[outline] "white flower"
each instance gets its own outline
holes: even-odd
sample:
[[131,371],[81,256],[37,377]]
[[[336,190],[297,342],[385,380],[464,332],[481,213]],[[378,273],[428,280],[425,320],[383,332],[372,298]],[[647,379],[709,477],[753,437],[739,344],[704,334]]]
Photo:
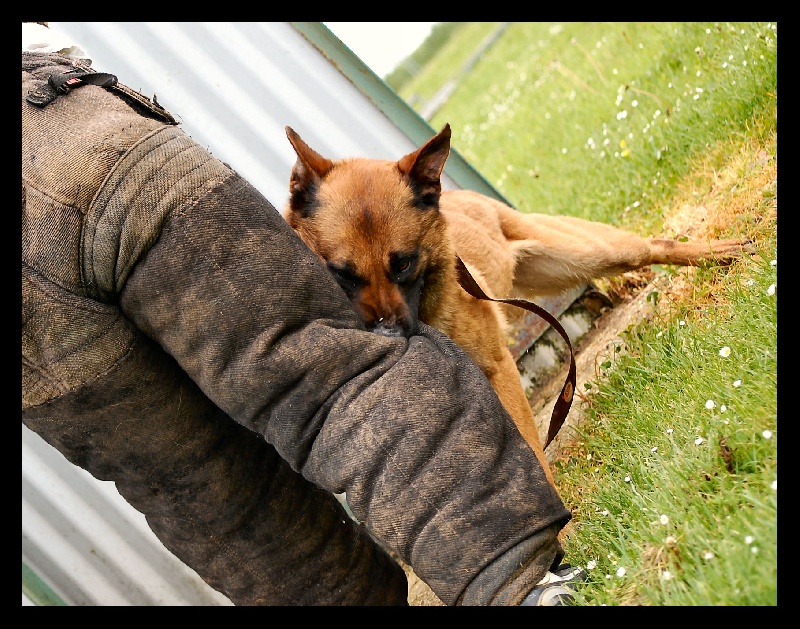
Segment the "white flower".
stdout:
[[597,565],[597,561],[595,560],[591,560],[587,563],[586,567],[589,571],[590,570],[594,569]]
[[620,578],[625,576],[626,572],[626,571],[625,567],[619,567],[616,572],[616,576]]
[[764,430],[762,433],[762,437],[766,439],[771,439],[771,438],[773,434],[770,430]]
[[743,380],[739,379],[733,382],[733,386],[736,388],[740,387],[742,383],[742,381]]
[[651,452],[653,453],[657,452],[658,448],[658,446],[653,446],[655,447],[651,448]]
[[666,545],[671,546],[675,546],[676,542],[677,541],[675,537],[671,535],[670,535],[665,538],[665,541]]
[[725,413],[727,410],[727,408],[725,404],[722,404],[720,407],[720,413]]
[[685,327],[686,323],[684,320],[680,320],[679,322],[679,326],[683,327],[684,325]]
[[707,560],[713,559],[714,558],[714,554],[710,551],[705,551],[703,555],[703,558]]
[[770,265],[772,266],[776,266],[777,265],[777,261],[778,260],[774,259],[770,261]]
[[661,573],[661,579],[664,580],[670,580],[672,576],[671,573],[667,570],[663,570]]
[[725,358],[729,357],[731,353],[731,348],[727,346],[723,346],[719,351],[719,355]]
[[695,445],[700,445],[706,440],[702,437],[699,437],[694,441]]
[[749,535],[744,538],[745,543],[748,545],[752,544],[754,540],[754,537]]
[[673,428],[668,428],[666,431],[667,434],[672,434],[674,432]]
[[669,522],[669,517],[666,515],[662,514],[659,519],[660,519],[660,523],[663,525],[667,525]]
[[624,479],[624,482],[629,483],[631,479],[630,476],[626,475]]
[[600,513],[604,516],[608,516],[609,515],[609,511],[608,510],[604,510]]
[[777,480],[773,480],[771,484],[771,488],[774,490],[777,490]]
[[706,401],[705,406],[707,409],[712,410],[716,407],[716,405],[714,401],[710,399]]
[[751,546],[751,553],[755,555],[755,553],[756,555],[759,551],[758,547],[753,546],[752,548]]
[[774,295],[776,290],[776,284],[771,284],[768,288],[766,292],[767,295],[770,296]]

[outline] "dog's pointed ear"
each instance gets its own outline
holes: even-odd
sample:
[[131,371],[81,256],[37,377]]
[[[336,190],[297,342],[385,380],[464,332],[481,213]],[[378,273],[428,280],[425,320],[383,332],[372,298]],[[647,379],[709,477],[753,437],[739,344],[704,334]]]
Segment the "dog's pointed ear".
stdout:
[[398,170],[409,182],[419,203],[424,207],[438,208],[438,201],[441,190],[441,176],[445,163],[450,151],[451,130],[449,124],[445,124],[442,130],[425,143],[422,147],[400,159],[397,163]]
[[285,126],[287,136],[297,155],[297,160],[293,166],[290,181],[290,209],[305,216],[312,212],[315,206],[315,195],[321,181],[334,165],[333,161],[322,156],[308,146],[292,128]]

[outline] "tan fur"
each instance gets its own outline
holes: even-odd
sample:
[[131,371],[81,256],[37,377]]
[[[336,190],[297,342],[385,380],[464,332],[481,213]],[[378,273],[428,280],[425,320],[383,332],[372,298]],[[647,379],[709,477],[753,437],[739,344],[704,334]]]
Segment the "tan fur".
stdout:
[[[326,159],[307,146],[294,131],[287,127],[287,134],[298,155],[290,183],[291,198],[283,216],[328,267],[346,267],[364,282],[350,297],[369,329],[390,334],[418,319],[444,332],[465,350],[486,375],[512,419],[541,462],[550,482],[554,482],[520,377],[507,344],[507,316],[518,316],[523,310],[473,298],[458,285],[454,264],[456,251],[485,292],[491,297],[525,299],[554,294],[596,278],[614,275],[652,264],[692,265],[708,259],[724,260],[742,254],[743,241],[680,242],[660,239],[647,239],[605,224],[563,216],[523,214],[498,201],[472,191],[441,191],[440,178],[449,150],[450,128],[446,127],[418,150],[394,162],[357,158],[335,161]],[[417,276],[426,275],[419,296],[418,313],[407,305],[402,270],[408,257],[397,253],[415,252],[412,264]]]

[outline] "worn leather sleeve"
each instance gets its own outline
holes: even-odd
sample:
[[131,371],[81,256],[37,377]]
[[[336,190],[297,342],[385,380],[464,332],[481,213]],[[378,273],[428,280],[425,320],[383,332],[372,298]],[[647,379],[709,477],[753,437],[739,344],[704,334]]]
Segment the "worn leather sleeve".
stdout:
[[83,251],[85,277],[99,297],[118,300],[126,316],[167,350],[213,402],[241,424],[263,436],[292,467],[314,483],[334,493],[345,492],[355,516],[417,571],[443,600],[454,602],[477,572],[510,549],[555,523],[563,525],[570,516],[482,374],[447,337],[423,325],[422,334],[409,340],[379,336],[362,331],[348,301],[316,257],[302,243],[268,201],[240,177],[209,156],[176,128],[166,128],[150,136],[121,160],[90,209]]

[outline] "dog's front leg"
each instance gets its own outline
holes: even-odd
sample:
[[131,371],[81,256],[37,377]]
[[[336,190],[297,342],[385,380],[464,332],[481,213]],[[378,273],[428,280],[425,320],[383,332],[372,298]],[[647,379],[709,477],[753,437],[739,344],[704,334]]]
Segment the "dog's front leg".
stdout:
[[555,482],[544,451],[535,418],[521,383],[519,370],[508,348],[503,348],[503,358],[494,364],[487,376],[503,405],[509,413],[522,436],[529,445],[540,462],[549,482],[555,486]]
[[539,461],[549,482],[555,486],[555,482],[544,451],[535,418],[520,379],[520,372],[507,345],[506,331],[496,303],[476,299],[459,290],[458,296],[459,306],[453,309],[446,325],[438,321],[438,327],[444,331],[467,353],[486,376],[504,407]]

